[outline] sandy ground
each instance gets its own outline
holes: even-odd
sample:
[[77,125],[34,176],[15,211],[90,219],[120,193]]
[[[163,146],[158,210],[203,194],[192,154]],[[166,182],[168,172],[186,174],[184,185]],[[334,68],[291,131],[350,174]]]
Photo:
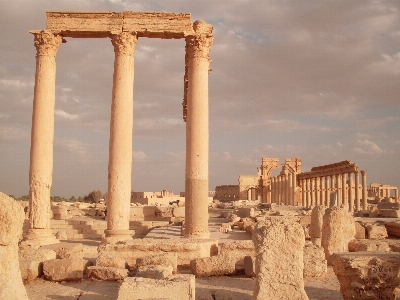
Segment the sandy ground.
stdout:
[[[117,299],[118,291],[121,282],[94,281],[90,279],[85,279],[79,282],[63,282],[59,283],[51,282],[42,279],[38,279],[25,286],[30,300],[94,300]],[[226,276],[202,278],[196,278],[196,300],[251,300],[255,283],[255,279],[237,275],[238,276]],[[343,299],[339,291],[339,284],[331,267],[329,267],[326,276],[319,278],[305,278],[305,290],[310,299],[337,300]],[[218,239],[220,243],[232,240],[242,240],[251,239],[250,235],[243,231],[235,230],[226,234],[220,233],[219,228],[226,219],[218,218],[219,213],[215,212],[210,212],[209,225],[210,234],[212,238]],[[94,262],[97,256],[97,247],[100,241],[90,240],[76,240],[71,242],[79,242],[84,244],[85,258]],[[160,228],[153,233],[153,237],[159,235],[163,238],[168,234],[168,229]],[[190,273],[190,270],[181,270],[182,273]],[[173,230],[172,235],[177,230]]]

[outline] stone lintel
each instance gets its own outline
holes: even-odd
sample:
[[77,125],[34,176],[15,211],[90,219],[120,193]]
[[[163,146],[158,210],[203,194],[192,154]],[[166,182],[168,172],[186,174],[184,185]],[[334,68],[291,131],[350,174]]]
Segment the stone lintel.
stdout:
[[351,165],[347,165],[336,166],[331,168],[319,169],[314,169],[313,167],[311,172],[305,172],[298,174],[297,175],[297,179],[300,180],[305,179],[309,179],[324,176],[330,176],[340,174],[344,174],[348,173],[359,172],[359,167],[355,164],[349,164]]
[[113,34],[118,34],[124,31],[131,32],[136,32],[138,37],[159,38],[169,39],[172,38],[177,39],[184,38],[185,36],[194,34],[190,13],[175,13],[153,12],[134,12],[130,11],[122,12],[80,12],[64,11],[62,12],[47,12],[47,24],[46,29],[59,34],[64,37],[83,38],[104,38],[109,37]]

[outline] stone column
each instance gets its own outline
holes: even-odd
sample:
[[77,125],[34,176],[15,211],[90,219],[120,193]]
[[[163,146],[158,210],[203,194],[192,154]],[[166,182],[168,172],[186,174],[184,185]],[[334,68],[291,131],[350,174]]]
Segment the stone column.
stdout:
[[43,31],[31,31],[34,36],[34,41],[37,52],[36,57],[36,68],[33,107],[31,138],[29,183],[29,208],[30,228],[24,242],[29,245],[33,244],[44,245],[58,242],[50,228],[50,218],[51,214],[50,199],[50,191],[52,183],[53,161],[54,121],[55,93],[56,67],[56,53],[63,40],[61,36],[53,33],[44,29]]
[[294,205],[294,200],[293,183],[293,178],[294,174],[293,173],[289,173],[288,176],[288,205]]
[[349,211],[352,212],[354,211],[354,205],[353,188],[353,181],[352,174],[350,171],[348,174],[348,197],[349,207]]
[[133,92],[134,70],[134,54],[137,41],[137,37],[131,33],[125,32],[117,35],[112,35],[111,40],[114,47],[115,56],[113,82],[110,128],[108,178],[107,222],[106,236],[103,242],[111,242],[117,240],[124,240],[131,239],[134,232],[129,229],[131,186],[132,158],[133,109]]
[[282,202],[282,176],[278,175],[280,176],[277,176],[278,182],[278,203],[276,204],[280,205]]
[[325,178],[326,177],[322,176],[320,178],[320,197],[321,205],[325,205]]
[[310,207],[312,206],[311,195],[312,194],[311,189],[311,179],[306,179],[306,183],[307,189],[306,187],[307,192],[307,196],[306,198],[307,200],[306,199],[307,206],[305,207]]
[[296,179],[297,175],[296,173],[292,173],[292,205],[298,205],[298,201],[295,200],[299,198],[297,197],[296,196],[297,179],[297,177]]
[[305,207],[306,207],[306,180],[304,179],[301,180],[302,196],[302,206]]
[[285,174],[285,203],[286,205],[290,205],[290,181],[291,183],[290,172],[289,174]]
[[[395,192],[395,200],[397,203],[398,195],[398,190],[396,187]],[[364,185],[363,187],[363,192],[364,190]],[[364,200],[364,196],[363,194],[363,198]]]
[[315,190],[316,206],[317,206],[321,205],[320,200],[320,177],[316,177],[315,180]]
[[356,212],[360,211],[360,199],[359,194],[360,196],[359,187],[359,173],[357,170],[355,173],[355,203],[356,207],[355,210]]
[[340,207],[342,207],[341,206],[343,202],[342,202],[341,185],[341,174],[336,174],[335,176],[336,184],[337,200],[337,206]]
[[213,39],[212,34],[213,26],[202,21],[195,21],[193,27],[196,35],[186,36],[186,48],[187,86],[187,106],[186,129],[186,162],[185,185],[185,196],[186,200],[185,209],[185,237],[192,238],[209,238],[208,223],[208,167],[209,153],[208,86],[208,76],[210,61],[209,54]]
[[346,196],[346,175],[345,173],[341,175],[342,183],[342,202],[346,211],[349,211],[348,198]]
[[361,172],[362,178],[362,196],[363,206],[363,210],[366,210],[367,208],[367,177],[366,179],[367,172],[366,170],[362,170]]
[[316,205],[315,198],[315,178],[311,178],[310,183],[310,191],[311,195],[310,200],[311,198],[311,202],[310,206],[313,207]]
[[329,207],[330,197],[330,177],[329,175],[325,177],[326,182],[325,199],[325,206]]

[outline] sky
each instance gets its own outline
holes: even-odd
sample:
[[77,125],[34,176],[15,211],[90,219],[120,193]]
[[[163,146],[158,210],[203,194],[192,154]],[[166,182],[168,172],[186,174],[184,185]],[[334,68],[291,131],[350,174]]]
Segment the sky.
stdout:
[[[238,175],[255,175],[263,157],[280,158],[280,164],[287,158],[301,158],[305,173],[313,167],[348,160],[358,165],[361,170],[367,170],[367,181],[400,186],[400,2],[379,0],[319,0],[212,0],[200,1],[158,0],[152,1],[114,0],[44,0],[0,1],[0,192],[20,196],[29,193],[29,158],[36,50],[29,30],[40,30],[46,27],[46,11],[146,11],[191,13],[191,21],[202,20],[214,25],[214,40],[210,54],[212,70],[209,74],[209,114],[210,122],[209,189],[214,190],[216,185],[238,184]],[[110,39],[82,39],[66,38],[67,43],[60,45],[56,59],[57,67],[53,180],[51,194],[64,197],[83,196],[96,189],[107,192],[108,145],[114,53]],[[184,191],[185,173],[185,124],[182,118],[182,111],[185,41],[139,38],[135,53],[132,187],[133,191]]]

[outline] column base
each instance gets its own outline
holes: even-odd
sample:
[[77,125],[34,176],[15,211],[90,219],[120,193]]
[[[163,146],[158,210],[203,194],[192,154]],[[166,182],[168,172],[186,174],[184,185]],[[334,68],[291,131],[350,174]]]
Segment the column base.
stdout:
[[112,230],[106,229],[105,231],[104,229],[105,235],[106,236],[102,238],[101,243],[102,244],[107,244],[121,242],[119,241],[133,240],[133,237],[132,237],[135,233],[135,231],[133,230]]
[[205,231],[207,232],[202,232],[188,233],[184,232],[183,235],[184,238],[199,239],[208,239],[210,238],[210,234],[209,231]]
[[27,249],[34,248],[32,249],[37,249],[44,245],[59,243],[59,241],[52,232],[52,230],[50,229],[29,229],[28,233],[27,233],[19,244],[20,251],[21,250]]

